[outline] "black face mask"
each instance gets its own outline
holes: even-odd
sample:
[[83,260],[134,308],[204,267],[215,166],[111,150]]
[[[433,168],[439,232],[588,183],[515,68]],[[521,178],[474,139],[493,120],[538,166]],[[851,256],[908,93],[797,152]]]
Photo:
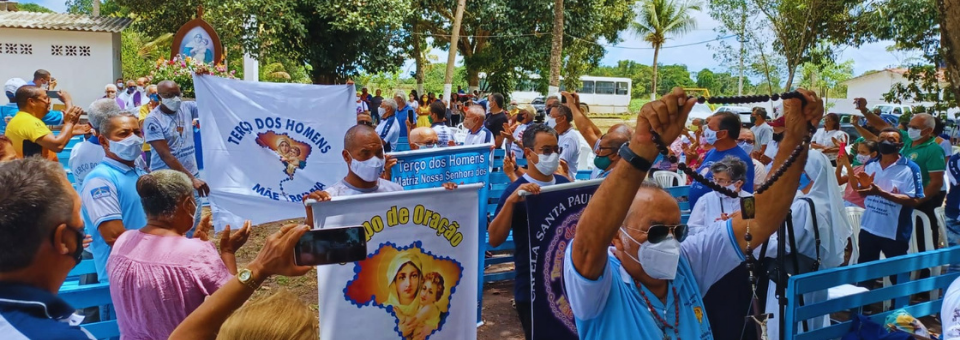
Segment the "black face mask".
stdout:
[[525,117],[523,113],[521,113],[517,115],[516,120],[519,122],[523,122],[525,119]]
[[887,155],[894,154],[898,153],[901,148],[900,144],[895,143],[888,141],[882,141],[878,146],[880,154]]
[[[76,241],[77,247],[74,251],[72,255],[76,263],[79,264],[82,260],[82,256],[84,251],[83,242],[86,235],[83,231],[68,226],[66,227],[76,234]],[[51,242],[56,243],[55,237],[55,233],[51,235]]]
[[777,142],[781,142],[784,136],[784,133],[774,133],[772,139]]

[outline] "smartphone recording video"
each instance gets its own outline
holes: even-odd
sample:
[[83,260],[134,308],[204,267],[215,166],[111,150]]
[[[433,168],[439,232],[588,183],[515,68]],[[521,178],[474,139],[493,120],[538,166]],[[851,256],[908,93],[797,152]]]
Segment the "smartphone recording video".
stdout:
[[325,229],[317,229],[306,232],[300,239],[295,248],[295,261],[297,265],[306,266],[311,266],[360,261],[366,258],[367,250],[365,234],[363,226],[352,227]]
[[52,99],[58,99],[60,98],[59,93],[58,91],[46,91],[48,97]]

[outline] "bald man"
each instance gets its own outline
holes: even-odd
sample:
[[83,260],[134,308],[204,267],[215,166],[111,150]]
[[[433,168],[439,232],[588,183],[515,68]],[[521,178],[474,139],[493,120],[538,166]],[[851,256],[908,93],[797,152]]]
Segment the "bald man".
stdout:
[[495,139],[493,133],[488,129],[484,125],[485,112],[482,106],[475,105],[471,105],[465,113],[465,116],[463,124],[468,130],[464,145],[476,145],[490,143],[494,143]]
[[409,133],[409,142],[411,150],[428,149],[444,146],[439,143],[439,137],[437,133],[434,129],[427,127],[418,127],[413,129]]

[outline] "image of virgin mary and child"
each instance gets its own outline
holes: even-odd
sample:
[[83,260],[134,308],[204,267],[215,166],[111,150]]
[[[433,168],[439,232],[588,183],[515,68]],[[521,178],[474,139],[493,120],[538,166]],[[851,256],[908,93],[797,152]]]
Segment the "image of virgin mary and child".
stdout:
[[389,296],[384,306],[391,306],[398,320],[398,330],[404,339],[424,340],[438,328],[443,314],[438,304],[444,294],[445,288],[443,276],[436,272],[427,272],[423,266],[419,254],[409,250],[400,252],[390,263],[385,278],[389,286]]
[[213,46],[210,41],[209,37],[204,37],[201,33],[196,33],[189,42],[185,44],[181,53],[205,64],[212,64],[214,57]]

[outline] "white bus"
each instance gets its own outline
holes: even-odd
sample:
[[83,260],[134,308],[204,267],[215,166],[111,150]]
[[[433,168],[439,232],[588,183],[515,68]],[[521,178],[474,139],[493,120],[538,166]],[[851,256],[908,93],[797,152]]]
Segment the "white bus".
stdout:
[[[606,114],[616,114],[627,113],[631,99],[632,91],[632,82],[631,78],[603,77],[586,75],[579,77],[583,85],[577,92],[583,105],[589,113]],[[531,74],[519,81],[514,91],[510,93],[510,98],[520,103],[530,103],[535,99],[545,95],[537,91],[536,86],[540,78],[538,74]],[[485,81],[485,73],[480,73],[481,81]],[[562,86],[562,77],[561,76],[561,92],[566,89]]]

